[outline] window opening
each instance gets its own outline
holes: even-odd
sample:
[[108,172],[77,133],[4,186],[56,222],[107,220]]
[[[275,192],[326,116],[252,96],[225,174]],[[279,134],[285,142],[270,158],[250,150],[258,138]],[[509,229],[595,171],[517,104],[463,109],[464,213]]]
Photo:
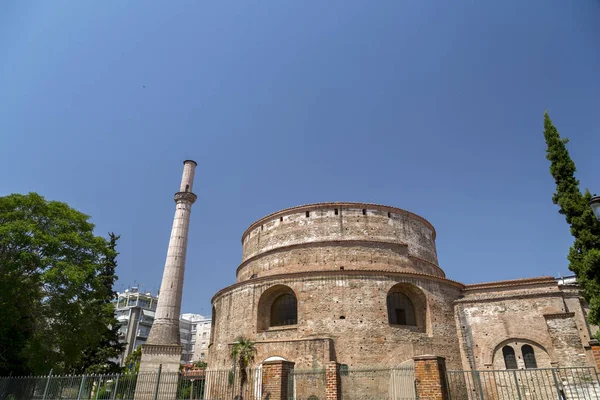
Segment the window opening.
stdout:
[[271,307],[271,326],[284,326],[297,324],[297,303],[296,298],[293,294],[285,293],[276,298]]
[[516,360],[515,353],[513,348],[509,346],[505,346],[502,350],[503,355],[506,369],[517,369],[517,365]]
[[530,368],[537,368],[537,364],[534,350],[532,346],[525,344],[527,345],[523,345],[521,349],[525,365],[525,368],[529,369]]
[[412,301],[404,294],[400,292],[391,292],[387,298],[388,314],[389,324],[400,325],[417,326],[414,308]]

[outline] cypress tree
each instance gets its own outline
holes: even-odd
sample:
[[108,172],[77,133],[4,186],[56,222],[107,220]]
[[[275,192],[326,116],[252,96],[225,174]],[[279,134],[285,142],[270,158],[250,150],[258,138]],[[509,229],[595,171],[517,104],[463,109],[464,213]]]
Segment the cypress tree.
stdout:
[[580,285],[582,286],[584,297],[588,301],[590,309],[588,317],[591,324],[600,325],[600,223],[596,219],[589,205],[592,196],[588,190],[582,193],[579,188],[579,182],[575,177],[576,168],[566,146],[568,139],[562,138],[546,112],[544,116],[544,134],[547,146],[546,157],[550,162],[550,171],[555,181],[556,191],[552,198],[553,203],[560,207],[559,213],[563,214],[575,240],[568,253],[569,269],[574,272]]
[[124,343],[120,342],[118,336],[119,324],[115,317],[115,310],[114,301],[116,294],[113,288],[114,284],[117,279],[116,272],[117,263],[116,258],[119,253],[116,250],[116,246],[119,236],[109,232],[109,240],[102,268],[95,281],[95,289],[96,298],[94,299],[95,307],[97,311],[95,323],[100,334],[99,341],[88,347],[83,355],[81,368],[87,373],[111,373],[120,372],[121,368],[116,362],[117,357],[124,351]]

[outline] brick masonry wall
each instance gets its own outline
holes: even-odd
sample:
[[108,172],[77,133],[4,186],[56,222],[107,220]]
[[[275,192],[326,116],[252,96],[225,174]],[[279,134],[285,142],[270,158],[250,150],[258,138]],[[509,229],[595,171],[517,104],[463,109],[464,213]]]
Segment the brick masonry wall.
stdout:
[[[435,232],[432,226],[422,218],[411,213],[391,207],[354,204],[345,204],[315,205],[294,209],[268,217],[255,223],[243,236],[243,261],[260,253],[278,248],[295,244],[336,240],[368,240],[408,245],[410,254],[437,265],[437,256],[435,248]],[[337,207],[339,215],[334,215]]]
[[339,364],[333,361],[326,364],[326,400],[336,400],[340,399],[340,383],[339,368]]
[[582,297],[581,290],[579,287],[574,287],[571,285],[566,285],[561,287],[561,289],[565,295],[565,302],[568,312],[573,312],[575,320],[581,341],[585,349],[588,362],[589,365],[596,365],[596,362],[590,346],[593,339],[592,330],[587,321],[587,311],[586,313],[587,304]]
[[564,304],[561,291],[553,280],[549,280],[544,283],[537,283],[491,288],[479,288],[473,293],[467,288],[464,298],[455,302],[456,316],[456,324],[459,334],[464,369],[489,369],[501,367],[503,363],[501,348],[507,344],[525,343],[532,344],[536,353],[536,357],[546,367],[552,366],[543,363],[557,363],[558,359],[554,353],[552,339],[548,331],[544,314],[564,312]]
[[594,359],[595,364],[593,364],[596,368],[597,371],[600,372],[600,343],[596,340],[592,340],[591,344],[590,342],[591,347],[591,351]]
[[[229,344],[242,334],[257,342],[258,353],[256,357],[257,364],[269,356],[279,356],[296,363],[299,368],[324,367],[329,360],[354,366],[363,365],[397,365],[419,354],[427,354],[436,351],[448,359],[448,363],[456,368],[460,367],[460,358],[454,318],[453,301],[460,295],[460,287],[447,281],[391,274],[351,275],[339,270],[334,276],[321,276],[317,273],[299,278],[290,277],[259,282],[251,280],[215,297],[214,302],[216,324],[208,361],[212,368],[226,368],[229,364]],[[258,305],[261,294],[270,287],[278,284],[288,286],[295,292],[298,302],[298,322],[296,326],[274,328],[264,331],[257,331]],[[427,325],[424,332],[415,332],[412,328],[389,325],[386,299],[390,289],[397,283],[412,285],[422,291],[426,299],[426,309],[415,310],[423,315]]]
[[262,368],[262,398],[270,400],[288,400],[288,381],[290,370],[294,368],[294,363],[283,361],[271,361],[263,363]]
[[446,370],[444,357],[429,355],[424,356],[419,356],[414,358],[415,374],[415,383],[418,400],[448,400],[446,381]]
[[574,316],[574,313],[561,313],[559,314],[553,314],[545,315],[548,331],[552,341],[552,345],[559,361],[559,366],[564,367],[580,367],[588,365],[588,361],[581,341]]
[[293,272],[307,271],[348,270],[390,270],[423,273],[440,276],[444,276],[443,272],[437,265],[410,255],[408,251],[408,245],[380,242],[335,241],[301,244],[279,248],[260,254],[245,262],[238,267],[237,275],[238,283],[256,277],[262,277]]

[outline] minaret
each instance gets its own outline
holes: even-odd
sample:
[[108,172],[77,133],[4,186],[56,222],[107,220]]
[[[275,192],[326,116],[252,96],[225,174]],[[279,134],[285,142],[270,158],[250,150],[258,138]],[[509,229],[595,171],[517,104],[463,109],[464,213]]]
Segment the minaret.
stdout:
[[142,347],[142,359],[140,365],[140,372],[156,372],[162,363],[162,372],[177,372],[179,369],[181,353],[179,322],[181,308],[182,294],[191,208],[197,197],[192,191],[196,162],[186,159],[179,193],[175,193],[176,208],[160,290],[154,322],[147,341]]

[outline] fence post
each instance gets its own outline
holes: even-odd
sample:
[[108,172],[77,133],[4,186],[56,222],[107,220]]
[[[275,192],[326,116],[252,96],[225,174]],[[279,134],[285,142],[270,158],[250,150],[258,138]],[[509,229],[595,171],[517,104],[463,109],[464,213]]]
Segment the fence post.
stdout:
[[103,377],[102,375],[98,375],[98,381],[96,390],[95,399],[93,400],[97,400],[98,399],[99,393],[101,389],[101,385]]
[[157,400],[158,398],[158,393],[160,382],[162,368],[162,364],[159,364],[155,389],[154,396],[154,400]]
[[416,397],[420,400],[449,400],[446,382],[446,373],[445,358],[433,355],[422,355],[414,357]]
[[121,374],[117,374],[114,388],[113,393],[112,399],[115,400],[117,395],[118,386],[120,375]]
[[44,391],[42,400],[45,400],[47,395],[48,390],[53,370],[51,369],[48,376]]
[[562,400],[563,398],[559,384],[557,379],[556,372],[555,368],[552,368],[552,373],[556,390],[556,392],[558,400]]
[[480,372],[479,371],[475,371],[475,375],[474,376],[477,382],[480,398],[482,400],[484,399],[483,389],[482,388]]
[[84,384],[86,379],[86,375],[84,374],[83,374],[77,398],[77,400],[81,400],[82,392],[83,394]]
[[516,374],[516,370],[513,370],[513,375],[516,387],[517,392],[517,396],[519,400],[521,400],[521,396],[519,387],[518,382],[518,380]]

